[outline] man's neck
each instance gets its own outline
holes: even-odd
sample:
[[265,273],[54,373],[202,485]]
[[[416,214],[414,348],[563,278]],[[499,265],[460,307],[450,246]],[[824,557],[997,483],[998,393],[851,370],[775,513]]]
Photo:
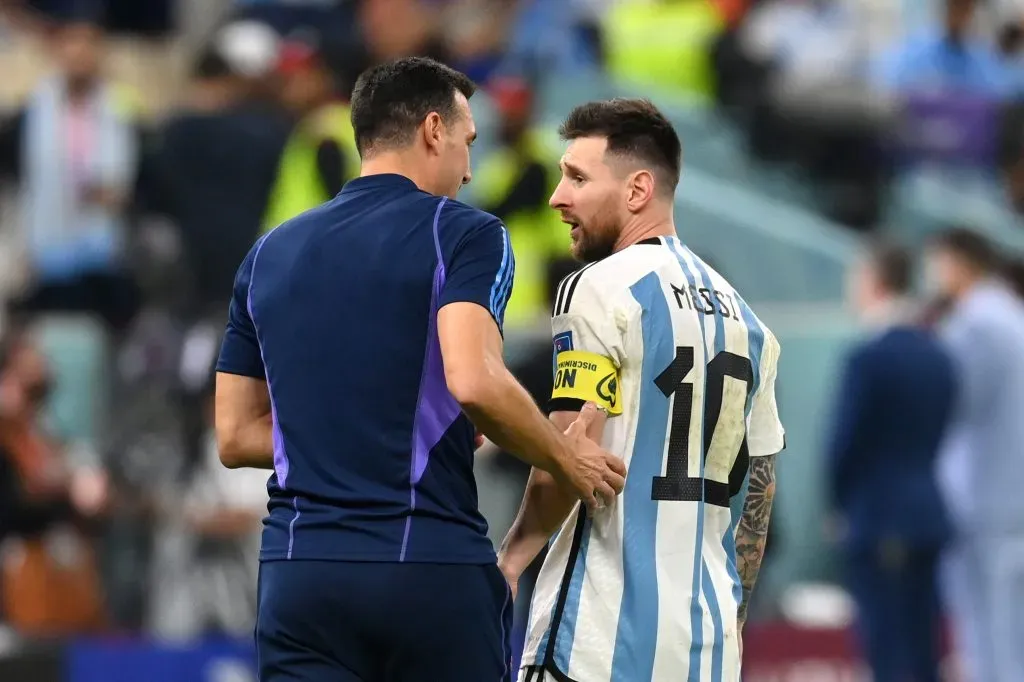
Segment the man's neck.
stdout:
[[969,297],[982,286],[992,281],[991,276],[984,274],[978,274],[965,281],[954,295],[955,301],[963,301]]
[[387,174],[394,174],[403,176],[409,179],[420,189],[429,193],[435,193],[428,180],[429,174],[421,168],[402,151],[386,151],[374,155],[369,159],[364,159],[361,165],[360,177]]
[[68,100],[73,104],[79,104],[86,100],[95,87],[98,81],[92,78],[78,78],[74,79],[68,78],[66,81],[66,89]]
[[677,233],[670,210],[668,213],[644,219],[638,216],[624,227],[619,236],[613,252],[617,252],[650,238],[676,236]]
[[228,108],[237,101],[237,92],[230,84],[219,82],[201,82],[196,84],[189,95],[189,102],[194,110],[205,112],[222,110]]
[[910,316],[911,303],[908,299],[898,296],[886,296],[864,311],[863,317],[866,324],[872,327],[884,327],[906,321]]

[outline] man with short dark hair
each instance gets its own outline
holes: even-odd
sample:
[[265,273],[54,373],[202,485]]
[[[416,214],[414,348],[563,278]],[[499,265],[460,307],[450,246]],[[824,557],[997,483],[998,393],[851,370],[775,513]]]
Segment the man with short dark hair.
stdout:
[[832,431],[828,444],[828,482],[845,559],[847,584],[858,607],[859,635],[875,680],[879,682],[938,682],[940,618],[937,591],[939,557],[951,531],[933,471],[941,440],[952,412],[955,387],[952,360],[928,330],[914,323],[914,312],[908,298],[912,277],[911,257],[906,250],[893,244],[875,243],[857,263],[851,273],[849,294],[853,308],[869,329],[869,337],[856,345],[847,357],[837,389]]
[[591,508],[612,501],[623,485],[624,465],[585,437],[596,410],[592,405],[564,432],[549,423],[503,364],[501,328],[515,265],[503,225],[492,216],[455,201],[456,192],[470,179],[470,145],[477,134],[468,102],[474,85],[463,75],[427,58],[407,58],[376,67],[361,75],[352,97],[352,119],[362,161],[360,177],[349,182],[335,199],[276,228],[258,241],[239,268],[216,379],[216,429],[223,464],[271,469],[269,513],[263,534],[256,638],[261,682],[416,682],[501,680],[508,677],[512,595],[501,574],[478,507],[473,473],[474,425],[499,446],[548,471]]
[[999,256],[984,237],[963,228],[937,234],[928,248],[929,279],[953,305],[940,331],[956,367],[960,390],[948,436],[940,454],[938,479],[956,535],[946,554],[943,584],[968,682],[1024,680],[1024,623],[1019,606],[1024,598],[1024,498],[1017,483],[1024,465],[1024,419],[1020,418],[1024,395],[1024,304],[998,275]]
[[[618,99],[584,104],[571,112],[560,131],[569,144],[561,162],[562,178],[549,201],[570,227],[573,256],[589,265],[565,278],[557,290],[552,323],[557,367],[550,405],[553,423],[565,429],[589,401],[604,409],[588,433],[629,463],[624,494],[589,518],[570,492],[544,472],[534,468],[519,515],[501,548],[499,562],[512,586],[555,534],[535,586],[520,679],[528,682],[696,679],[709,669],[713,680],[738,682],[740,673],[740,634],[764,549],[775,486],[774,457],[785,445],[774,393],[779,344],[728,282],[677,240],[672,211],[681,162],[681,143],[671,124],[648,100]],[[731,519],[730,500],[740,494],[749,467],[749,491],[737,531]]]

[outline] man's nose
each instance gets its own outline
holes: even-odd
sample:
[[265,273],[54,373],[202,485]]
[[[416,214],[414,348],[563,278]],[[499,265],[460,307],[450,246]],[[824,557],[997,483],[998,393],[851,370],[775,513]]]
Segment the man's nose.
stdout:
[[565,197],[565,193],[563,187],[563,182],[559,182],[559,183],[552,194],[549,200],[549,206],[555,209],[566,208],[568,204]]

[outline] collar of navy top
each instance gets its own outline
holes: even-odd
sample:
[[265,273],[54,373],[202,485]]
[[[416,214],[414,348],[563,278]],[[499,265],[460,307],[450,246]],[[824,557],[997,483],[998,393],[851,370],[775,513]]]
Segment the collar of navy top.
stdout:
[[418,189],[415,183],[409,178],[402,175],[390,173],[377,174],[364,176],[355,178],[346,183],[341,192],[350,192],[368,189],[391,188],[399,188]]

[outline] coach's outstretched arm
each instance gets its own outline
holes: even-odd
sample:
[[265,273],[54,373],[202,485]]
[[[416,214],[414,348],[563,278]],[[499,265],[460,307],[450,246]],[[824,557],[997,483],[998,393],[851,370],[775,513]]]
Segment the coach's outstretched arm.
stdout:
[[[534,468],[531,473],[517,517],[503,541],[498,553],[499,566],[516,597],[519,578],[540,553],[553,535],[560,528],[575,506],[576,500],[547,472]],[[587,437],[597,443],[601,442],[608,413],[598,410],[594,403],[586,403],[580,413],[565,411],[551,412],[551,421],[558,428],[569,430],[585,425]]]
[[[600,278],[594,276],[593,269],[585,268],[568,276],[560,283],[552,322],[553,342],[556,353],[556,370],[572,370],[573,381],[556,381],[548,406],[551,411],[550,418],[556,428],[565,429],[582,418],[588,422],[587,437],[598,443],[602,443],[607,419],[622,412],[622,403],[618,392],[620,368],[626,355],[622,332],[629,317],[620,316],[611,297],[601,290]],[[499,551],[499,566],[514,592],[520,577],[573,510],[576,501],[546,472],[533,469],[519,512]]]
[[504,364],[502,339],[495,321],[488,310],[474,303],[458,302],[444,306],[438,313],[438,332],[448,388],[475,425],[494,443],[528,463],[547,472],[567,486],[590,508],[596,508],[601,501],[611,501],[623,489],[625,468],[621,460],[608,453],[586,437],[585,428],[564,433],[554,426],[540,411],[529,394],[510,373]]
[[600,499],[611,500],[623,489],[625,469],[623,462],[577,432],[567,435],[550,423],[527,392],[505,367],[501,329],[506,305],[511,296],[515,269],[515,258],[506,229],[492,216],[457,203],[438,206],[438,254],[443,257],[444,278],[437,302],[437,331],[448,389],[478,429],[494,443],[528,463],[547,471],[592,508],[597,508]]

